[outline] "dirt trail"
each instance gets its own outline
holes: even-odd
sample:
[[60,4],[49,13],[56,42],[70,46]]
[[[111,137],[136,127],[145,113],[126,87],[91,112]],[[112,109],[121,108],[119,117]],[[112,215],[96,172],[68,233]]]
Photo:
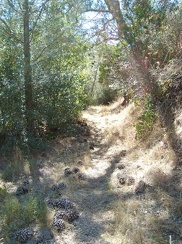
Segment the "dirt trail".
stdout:
[[[81,214],[79,219],[68,229],[59,236],[56,243],[66,243],[81,244],[81,243],[86,243],[86,244],[118,244],[118,243],[134,243],[135,242],[135,238],[141,238],[137,236],[132,239],[132,241],[129,241],[127,234],[123,234],[123,237],[121,236],[122,230],[117,240],[117,231],[116,228],[124,228],[130,220],[134,223],[138,220],[138,224],[133,224],[134,234],[138,224],[144,223],[144,225],[149,222],[150,227],[150,218],[160,212],[161,218],[166,218],[166,207],[164,209],[157,207],[159,206],[158,200],[155,203],[153,207],[151,207],[153,202],[151,199],[156,196],[156,193],[151,193],[148,196],[146,195],[146,200],[139,197],[139,201],[138,201],[135,193],[136,187],[141,180],[144,181],[147,185],[157,184],[157,188],[161,183],[161,177],[164,175],[164,187],[166,185],[166,179],[174,167],[175,154],[172,151],[168,146],[166,146],[167,142],[165,135],[161,129],[156,127],[151,139],[143,142],[138,142],[135,140],[135,131],[133,124],[140,113],[140,110],[134,106],[134,104],[124,107],[120,105],[120,101],[117,102],[107,107],[99,106],[99,107],[92,107],[83,113],[83,118],[91,129],[91,136],[87,138],[87,142],[84,143],[80,143],[79,150],[76,152],[74,159],[82,159],[83,165],[81,170],[86,175],[86,182],[71,181],[69,178],[67,182],[70,187],[69,195],[70,199],[75,202]],[[116,202],[127,204],[128,207],[127,211],[137,212],[139,208],[143,212],[150,212],[151,216],[137,215],[136,220],[133,222],[133,214],[129,215],[124,213],[122,208],[121,215],[123,214],[124,219],[122,220],[122,215],[118,223],[116,223],[117,215]],[[123,185],[118,182],[118,174],[124,174],[130,179],[130,182]],[[117,166],[119,163],[124,165],[124,169],[118,169]],[[76,165],[72,162],[67,164],[72,166]],[[152,240],[148,240],[148,243],[155,243]],[[129,223],[128,230],[126,229],[126,233],[131,228]],[[139,240],[135,243],[144,243]],[[127,198],[130,201],[126,203]],[[159,194],[163,194],[161,190]],[[145,227],[144,227],[144,234],[145,235]],[[154,180],[152,178],[154,176]]]
[[[79,219],[59,236],[57,236],[57,243],[70,243],[77,244],[85,243],[89,244],[96,243],[112,243],[104,239],[105,235],[114,222],[114,214],[112,207],[119,198],[118,192],[112,190],[111,177],[116,168],[116,163],[118,163],[122,157],[122,153],[127,149],[124,144],[122,144],[120,139],[116,137],[117,140],[113,142],[108,142],[107,135],[108,137],[108,130],[112,136],[112,129],[107,130],[120,120],[118,111],[115,113],[102,107],[91,107],[90,109],[83,113],[83,118],[88,125],[91,131],[91,136],[86,138],[89,141],[80,143],[81,149],[79,149],[79,155],[81,155],[83,165],[81,170],[86,177],[86,180],[82,182],[79,181],[77,186],[74,185],[75,183],[74,179],[68,177],[67,182],[69,186],[69,193],[67,193],[71,200],[75,202],[81,214]],[[67,163],[67,165],[74,166],[74,164]],[[116,108],[119,104],[115,104]]]

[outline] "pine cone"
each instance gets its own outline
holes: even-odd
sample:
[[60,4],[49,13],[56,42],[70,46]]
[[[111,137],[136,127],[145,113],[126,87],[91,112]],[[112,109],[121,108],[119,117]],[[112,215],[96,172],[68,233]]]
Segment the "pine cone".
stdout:
[[69,209],[74,207],[74,204],[69,201],[68,199],[64,198],[61,198],[57,199],[50,199],[48,202],[48,204],[52,206],[54,208],[56,208],[61,209],[59,208],[65,209]]
[[15,237],[15,239],[21,242],[24,242],[31,238],[33,236],[33,232],[31,230],[27,229],[24,229],[17,231],[14,233]]
[[69,222],[70,223],[77,219],[78,217],[79,219],[79,213],[74,209],[69,209],[67,210],[59,211],[55,213],[54,218],[55,222],[57,219],[62,219]]
[[65,224],[63,220],[61,219],[54,219],[52,226],[57,227],[57,231],[63,231],[65,228]]
[[65,215],[66,220],[70,223],[79,218],[79,214],[76,210],[72,209],[68,209],[66,212],[66,217]]
[[73,173],[71,169],[70,168],[66,168],[64,171],[64,175],[67,176],[68,176]]
[[54,216],[54,220],[59,219],[63,219],[63,221],[66,217],[66,211],[64,210],[60,211],[57,211]]

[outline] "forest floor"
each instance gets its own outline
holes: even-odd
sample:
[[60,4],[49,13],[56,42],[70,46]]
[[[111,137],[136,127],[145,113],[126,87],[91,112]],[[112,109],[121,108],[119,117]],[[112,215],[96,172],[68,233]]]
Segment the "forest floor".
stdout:
[[[35,237],[22,243],[33,243],[80,244],[165,244],[169,243],[178,244],[182,243],[182,181],[181,164],[170,144],[170,139],[166,129],[157,122],[152,132],[142,140],[135,140],[136,131],[133,125],[142,111],[132,103],[123,107],[120,100],[108,106],[93,106],[84,111],[82,117],[83,121],[80,126],[80,135],[75,137],[56,138],[52,143],[51,150],[43,153],[25,164],[21,180],[28,179],[32,190],[27,194],[18,197],[20,202],[26,197],[34,192],[40,196],[46,206],[43,219],[24,227],[32,228],[35,236],[39,236],[40,242]],[[79,218],[70,223],[66,222],[66,228],[60,232],[52,226],[54,215],[57,209],[51,207],[49,199],[67,198],[74,203],[79,214]],[[16,191],[17,187],[21,182],[13,182],[8,179],[5,183],[7,192],[12,193]],[[176,134],[181,135],[182,113],[178,113],[175,123]],[[66,184],[65,189],[58,190],[55,186],[62,182]],[[11,237],[7,243],[20,243]],[[6,243],[3,237],[0,243]]]

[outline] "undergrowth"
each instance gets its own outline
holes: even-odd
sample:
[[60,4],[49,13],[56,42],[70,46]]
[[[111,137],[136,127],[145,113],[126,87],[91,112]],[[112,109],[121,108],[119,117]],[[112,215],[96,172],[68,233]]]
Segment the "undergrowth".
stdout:
[[158,117],[157,113],[155,111],[155,107],[153,103],[148,99],[144,102],[144,106],[143,111],[141,116],[139,116],[136,123],[134,123],[134,126],[136,130],[136,139],[142,139],[149,135],[150,131],[151,132]]
[[[45,205],[43,200],[40,196],[28,195],[22,199],[18,198],[14,195],[6,193],[6,195],[4,199],[1,198],[1,204],[0,211],[1,219],[3,223],[2,229],[3,231],[3,236],[8,242],[8,238],[9,234],[31,224],[36,221],[37,222],[41,224],[46,224],[46,205]],[[4,191],[3,194],[4,196]]]

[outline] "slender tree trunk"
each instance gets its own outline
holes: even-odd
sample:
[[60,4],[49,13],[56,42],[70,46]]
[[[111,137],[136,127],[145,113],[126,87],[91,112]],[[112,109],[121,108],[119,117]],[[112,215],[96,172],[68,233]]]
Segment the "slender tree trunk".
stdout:
[[130,47],[131,49],[131,53],[135,61],[135,64],[137,68],[141,78],[142,82],[142,89],[148,89],[152,95],[155,95],[157,89],[158,89],[152,81],[153,78],[152,78],[148,68],[144,67],[144,56],[142,43],[137,43],[132,33],[132,32],[127,25],[127,24],[123,16],[123,14],[120,6],[120,2],[117,0],[105,0],[105,2],[110,12],[115,20],[117,24],[118,35],[120,39],[124,38]]
[[34,106],[33,101],[32,82],[32,73],[30,61],[30,39],[29,20],[29,0],[24,0],[24,72],[25,92],[25,101],[26,111],[27,129],[28,135],[33,134],[34,130],[34,116],[33,112]]

